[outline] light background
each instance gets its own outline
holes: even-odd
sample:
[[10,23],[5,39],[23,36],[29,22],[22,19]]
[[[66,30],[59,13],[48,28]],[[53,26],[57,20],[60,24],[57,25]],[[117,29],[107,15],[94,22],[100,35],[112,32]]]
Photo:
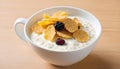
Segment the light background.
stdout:
[[[120,0],[0,0],[0,69],[120,69]],[[13,27],[14,22],[17,18],[22,17],[28,18],[30,16],[34,13],[41,9],[50,7],[54,6],[58,6],[59,5],[64,5],[76,7],[81,8],[87,10],[95,15],[100,21],[102,25],[103,29],[102,36],[94,49],[87,58],[80,62],[71,66],[67,67],[56,67],[47,63],[43,60],[32,50],[30,46],[29,46],[18,37],[15,33]]]

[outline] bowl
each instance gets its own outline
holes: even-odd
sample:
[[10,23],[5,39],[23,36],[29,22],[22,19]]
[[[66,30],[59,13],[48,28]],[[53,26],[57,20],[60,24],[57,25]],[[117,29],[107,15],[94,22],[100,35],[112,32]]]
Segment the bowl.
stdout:
[[[66,66],[71,65],[80,61],[84,59],[93,49],[99,38],[101,34],[101,25],[97,18],[94,15],[87,11],[80,8],[73,7],[69,6],[54,6],[56,7],[52,7],[40,10],[37,12],[33,14],[33,15],[26,19],[27,18],[19,18],[15,21],[14,28],[16,33],[21,39],[27,43],[32,46],[33,50],[43,59],[47,62],[55,65],[62,66]],[[29,30],[31,25],[41,19],[44,13],[51,14],[55,13],[56,11],[60,11],[59,10],[63,11],[68,12],[68,15],[71,16],[75,16],[84,18],[88,20],[95,29],[96,34],[95,36],[95,40],[88,45],[84,47],[79,49],[80,50],[70,51],[59,51],[49,50],[41,47],[32,42],[30,38],[30,34]],[[24,26],[24,30],[21,30],[21,28],[20,24],[23,24]]]

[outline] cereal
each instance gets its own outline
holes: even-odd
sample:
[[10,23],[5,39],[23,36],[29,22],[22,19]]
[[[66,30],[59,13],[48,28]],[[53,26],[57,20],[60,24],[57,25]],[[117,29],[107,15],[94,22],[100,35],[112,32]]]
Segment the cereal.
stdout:
[[55,22],[59,20],[56,18],[52,18],[48,15],[46,14],[45,13],[43,17],[44,19],[40,21],[38,21],[38,25],[39,25],[45,28],[49,25],[51,25],[55,23]]
[[69,32],[65,30],[61,30],[63,31],[57,31],[57,35],[58,35],[64,38],[72,38],[72,33]]
[[81,42],[85,42],[89,40],[89,35],[87,34],[88,33],[83,30],[78,30],[73,33],[73,37],[78,41]]
[[63,22],[65,25],[66,30],[72,33],[76,31],[78,28],[78,24],[73,20],[69,18],[67,18],[63,20]]
[[45,19],[50,19],[51,18],[48,14],[44,14],[43,17]]
[[38,20],[38,25],[39,25],[45,28],[49,25],[52,24],[53,24],[55,23],[51,21],[46,19],[47,20],[39,21]]
[[68,18],[68,13],[63,11],[59,11],[55,13],[51,16],[47,15],[49,14],[45,14],[44,13],[43,18],[42,20],[37,22],[37,24],[35,24],[31,27],[32,31],[36,32],[38,34],[42,34],[40,33],[44,32],[43,35],[44,33],[44,38],[47,40],[49,40],[53,42],[54,41],[58,38],[62,38],[67,39],[75,38],[76,40],[80,42],[84,42],[88,41],[89,37],[88,33],[87,32],[83,30],[83,26],[78,19],[79,18]]
[[76,18],[72,19],[78,24],[78,29],[82,29],[83,27],[79,20]]
[[66,12],[62,11],[59,11],[55,13],[52,15],[52,18],[56,18],[60,19],[67,18],[68,14]]
[[[50,43],[50,40],[46,40],[44,37],[44,32],[43,34],[39,34],[35,33],[33,32],[35,31],[31,32],[30,37],[31,41],[33,42],[38,46],[44,49],[50,50],[53,51],[59,51],[57,52],[61,51],[59,52],[64,51],[65,53],[65,51],[69,52],[70,51],[76,51],[77,49],[77,51],[88,46],[89,45],[96,39],[96,34],[95,29],[89,21],[89,20],[86,19],[81,17],[71,16],[70,15],[70,19],[72,19],[76,18],[80,21],[83,26],[84,27],[79,29],[79,30],[83,30],[87,32],[88,33],[90,38],[85,42],[80,42],[75,39],[75,37],[73,37],[69,39],[64,38],[57,35],[57,31],[56,29],[56,33],[54,37],[51,41]],[[60,45],[56,44],[56,40],[60,38],[65,40],[65,44],[64,45]],[[73,31],[72,35],[74,33]],[[59,32],[61,32],[60,30]]]
[[44,30],[44,28],[40,26],[36,23],[37,24],[35,24],[31,26],[31,30],[37,33],[37,34],[41,34]]
[[56,34],[55,35],[54,38],[50,41],[54,42],[57,38],[63,38],[61,37]]
[[47,14],[44,14],[43,19],[44,17],[43,21],[46,20],[50,20],[48,21],[54,22],[58,21],[58,18],[53,18]]
[[53,25],[49,25],[45,31],[44,32],[44,37],[47,41],[48,40],[52,41],[55,36],[56,32],[55,33],[55,29]]

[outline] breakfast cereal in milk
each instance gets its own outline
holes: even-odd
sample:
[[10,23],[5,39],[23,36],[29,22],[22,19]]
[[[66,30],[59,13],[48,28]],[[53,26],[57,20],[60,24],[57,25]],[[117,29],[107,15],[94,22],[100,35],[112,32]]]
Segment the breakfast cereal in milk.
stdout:
[[34,43],[39,46],[50,50],[61,51],[69,51],[78,50],[83,47],[85,46],[94,40],[95,36],[95,31],[91,24],[90,25],[89,21],[83,18],[79,17],[69,17],[67,12],[63,11],[59,11],[55,13],[51,16],[47,15],[49,14],[44,14],[43,17],[43,19],[39,21],[38,22],[33,24],[31,27],[32,32],[30,37],[33,42]]

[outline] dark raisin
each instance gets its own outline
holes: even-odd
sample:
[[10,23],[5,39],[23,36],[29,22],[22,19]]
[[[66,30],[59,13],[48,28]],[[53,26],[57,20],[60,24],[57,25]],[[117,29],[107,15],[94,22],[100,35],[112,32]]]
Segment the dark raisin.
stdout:
[[56,39],[56,44],[59,45],[64,45],[65,44],[65,40],[61,38],[57,38],[59,39]]
[[58,21],[54,24],[55,29],[58,31],[60,31],[64,29],[64,24],[62,22]]

